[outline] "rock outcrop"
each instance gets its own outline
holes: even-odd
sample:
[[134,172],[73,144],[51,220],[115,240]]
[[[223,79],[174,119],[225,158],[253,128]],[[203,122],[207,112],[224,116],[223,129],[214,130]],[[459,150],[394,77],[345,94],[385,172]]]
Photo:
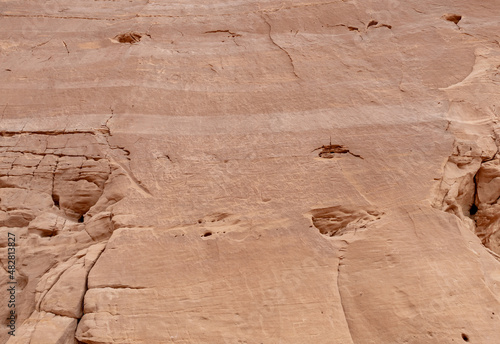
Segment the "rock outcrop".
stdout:
[[476,4],[466,1],[327,1],[163,2],[154,0],[18,2],[7,0],[0,7],[0,263],[0,318],[0,344],[327,343],[345,344],[498,343],[500,330],[500,118],[497,101],[500,59],[498,3],[490,0]]

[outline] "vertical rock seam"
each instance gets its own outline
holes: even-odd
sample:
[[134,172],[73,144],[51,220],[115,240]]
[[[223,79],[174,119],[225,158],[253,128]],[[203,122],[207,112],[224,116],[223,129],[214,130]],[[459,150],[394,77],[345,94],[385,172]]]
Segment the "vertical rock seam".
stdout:
[[[342,309],[346,323],[350,338],[352,343],[354,343],[353,337],[352,336],[352,332],[350,326],[350,322],[348,318],[348,315],[345,308],[343,303],[342,290],[340,283],[340,278],[341,268],[343,256],[340,256],[338,261],[337,276],[337,287],[339,295],[340,301],[340,305]],[[344,251],[344,253],[347,249],[347,245],[343,248],[338,250],[340,251]]]

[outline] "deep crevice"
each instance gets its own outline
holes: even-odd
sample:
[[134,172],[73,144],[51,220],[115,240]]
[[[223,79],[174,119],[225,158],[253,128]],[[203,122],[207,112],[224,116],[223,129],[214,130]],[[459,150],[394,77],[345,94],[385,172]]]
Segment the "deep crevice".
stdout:
[[54,190],[55,188],[55,182],[56,172],[58,167],[59,161],[59,157],[55,162],[54,170],[53,171],[52,176],[51,195],[53,202],[56,207],[60,209],[60,206],[59,201],[60,203],[59,195],[56,194]]
[[54,204],[57,208],[60,208],[59,200],[59,196],[53,193],[52,195],[52,199]]
[[476,204],[472,204],[471,209],[470,207],[469,213],[471,217],[473,216],[477,213],[478,209],[478,206],[477,208]]
[[477,227],[476,221],[474,218],[478,210],[478,205],[476,204],[477,196],[478,190],[477,192],[478,187],[477,182],[477,175],[479,172],[479,168],[473,178],[474,188],[474,192],[472,204],[469,210],[469,217],[471,217],[474,221]]
[[[455,177],[446,176],[446,170],[441,179],[440,189],[443,193],[438,202],[433,205],[443,211],[456,215],[461,220],[471,219],[467,224],[478,238],[487,251],[500,261],[498,253],[500,251],[499,238],[499,233],[497,229],[498,218],[495,214],[500,207],[499,199],[494,200],[491,196],[500,194],[500,190],[494,189],[494,184],[489,185],[490,181],[500,176],[500,162],[495,159],[497,152],[493,154],[483,154],[484,149],[474,155],[470,154],[473,149],[480,150],[481,147],[474,147],[467,141],[455,143],[454,152],[448,159],[448,163],[452,163],[465,172],[463,174]],[[478,157],[481,159],[476,166]]]

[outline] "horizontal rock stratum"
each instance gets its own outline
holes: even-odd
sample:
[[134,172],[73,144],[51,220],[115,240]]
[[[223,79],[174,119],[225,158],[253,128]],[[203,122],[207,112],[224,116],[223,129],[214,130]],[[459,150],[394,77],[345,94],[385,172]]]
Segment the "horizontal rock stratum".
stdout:
[[39,1],[20,2],[5,0],[0,5],[0,268],[0,344],[158,344],[169,343],[286,344],[419,344],[500,343],[500,103],[500,18],[497,1],[343,1],[165,1],[153,0]]

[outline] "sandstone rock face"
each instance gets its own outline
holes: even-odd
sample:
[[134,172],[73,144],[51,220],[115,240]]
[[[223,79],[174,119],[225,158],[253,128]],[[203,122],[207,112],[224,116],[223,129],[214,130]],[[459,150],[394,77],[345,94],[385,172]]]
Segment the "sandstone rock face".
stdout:
[[[500,343],[500,135],[498,102],[500,57],[498,3],[489,0],[476,4],[466,1],[252,1],[48,1],[17,2],[5,0],[0,9],[0,257],[0,318],[0,343],[52,344],[217,343],[326,343],[343,344]],[[15,317],[10,321],[9,290],[15,281]],[[12,246],[15,250],[15,273],[12,269]],[[15,337],[8,334],[15,323]]]
[[12,337],[8,341],[8,343],[25,344],[33,343],[42,344],[47,344],[51,343],[56,344],[75,344],[77,343],[74,338],[74,334],[77,324],[76,319],[60,316],[50,313],[34,311],[30,317],[23,324],[22,332]]

